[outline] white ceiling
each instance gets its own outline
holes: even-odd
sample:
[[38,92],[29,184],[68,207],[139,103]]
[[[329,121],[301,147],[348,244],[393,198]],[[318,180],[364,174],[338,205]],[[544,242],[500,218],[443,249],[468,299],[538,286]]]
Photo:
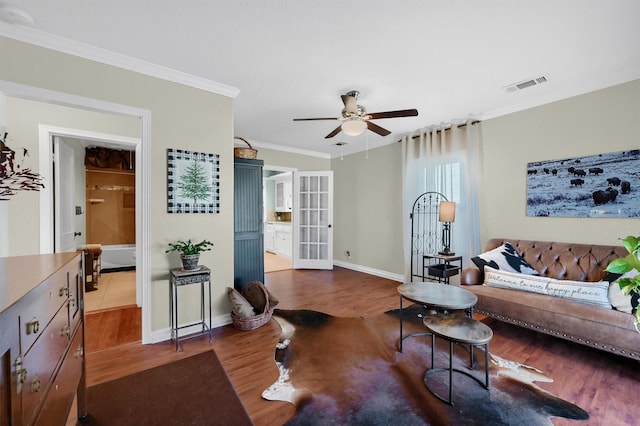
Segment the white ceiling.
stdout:
[[[292,0],[144,0],[8,0],[34,18],[30,31],[56,35],[240,89],[234,102],[235,134],[263,146],[274,144],[336,156],[341,153],[335,142],[346,142],[345,154],[365,149],[366,136],[350,137],[342,133],[331,139],[323,138],[338,125],[338,121],[292,122],[293,117],[339,117],[342,106],[340,95],[353,89],[361,91],[359,102],[370,112],[417,108],[419,117],[375,120],[393,133],[383,138],[368,131],[370,148],[397,141],[404,134],[432,125],[471,117],[485,119],[640,78],[640,0],[396,0],[330,0],[314,1]],[[505,86],[542,75],[548,79],[547,83],[511,93],[504,90]]]

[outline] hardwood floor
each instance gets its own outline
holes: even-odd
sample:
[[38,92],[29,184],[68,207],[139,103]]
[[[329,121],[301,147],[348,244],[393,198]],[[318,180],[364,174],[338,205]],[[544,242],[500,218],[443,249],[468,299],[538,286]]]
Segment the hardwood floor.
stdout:
[[135,306],[122,307],[88,313],[86,315],[86,323],[85,327],[86,335],[90,337],[86,340],[86,349],[88,353],[91,353],[133,342],[141,342],[141,309]]
[[[139,327],[135,319],[108,320],[108,311],[102,319],[92,315],[87,317],[87,361],[89,386],[196,354],[213,348],[223,364],[240,398],[256,425],[277,425],[285,422],[295,413],[291,404],[262,400],[261,391],[277,380],[278,374],[273,357],[280,330],[275,320],[254,331],[237,331],[231,325],[214,330],[213,342],[209,343],[206,337],[198,337],[181,342],[182,350],[176,354],[172,341],[151,345],[140,345]],[[555,425],[632,425],[640,421],[640,405],[636,402],[640,384],[639,363],[634,361],[499,322],[489,318],[483,318],[495,330],[490,351],[498,356],[536,367],[555,380],[551,383],[538,383],[539,386],[559,397],[575,403],[590,413],[591,419],[585,422],[568,421],[563,419],[552,419]],[[289,270],[267,273],[265,281],[270,290],[280,301],[278,307],[284,309],[312,309],[338,316],[365,316],[374,315],[398,307],[397,282],[336,267],[334,271]],[[111,342],[129,342],[115,347],[107,348],[104,335]],[[108,331],[110,326],[117,328],[118,332]]]

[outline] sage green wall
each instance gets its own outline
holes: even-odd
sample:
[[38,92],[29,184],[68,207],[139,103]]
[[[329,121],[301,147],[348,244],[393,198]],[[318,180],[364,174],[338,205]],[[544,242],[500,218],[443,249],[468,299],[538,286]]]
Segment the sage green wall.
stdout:
[[[402,198],[401,143],[395,143],[368,151],[368,160],[364,151],[332,160],[332,169],[334,173],[334,259],[399,275],[403,275],[402,214]],[[351,258],[347,258],[346,251],[350,251]]]
[[[17,152],[20,160],[22,148],[28,149],[29,155],[21,166],[39,170],[39,125],[43,125],[140,138],[140,121],[136,119],[84,110],[11,97],[7,97],[6,105],[7,115],[7,127],[9,134],[9,146]],[[40,196],[39,192],[20,191],[7,202],[8,206],[9,232],[8,256],[26,255],[40,253],[40,229],[39,225],[40,205]],[[76,205],[82,206],[84,212],[84,151],[78,142],[68,142],[75,152],[76,170]],[[76,230],[83,233],[81,237],[76,240],[77,244],[84,244],[84,225],[78,220]],[[82,215],[77,217],[83,221],[86,217]],[[44,182],[45,186],[49,186],[50,182]]]
[[[169,325],[168,300],[168,268],[180,266],[178,258],[164,253],[168,242],[186,238],[207,238],[215,244],[214,250],[202,254],[201,261],[213,270],[213,311],[215,316],[228,314],[230,310],[225,289],[233,284],[233,110],[232,99],[219,95],[32,45],[0,37],[0,49],[3,58],[12,58],[0,61],[0,79],[13,82],[150,110],[152,115],[151,125],[152,143],[149,199],[151,215],[143,220],[150,224],[150,258],[151,282],[145,283],[151,291],[151,313],[153,330],[166,329]],[[219,214],[166,214],[166,148],[175,148],[220,154],[221,209]],[[192,293],[185,292],[180,300],[186,304],[181,311],[185,313],[199,313],[199,296],[195,285]]]
[[640,219],[584,218],[526,217],[526,168],[528,162],[577,157],[639,148],[638,124],[640,120],[640,80],[631,82],[489,120],[483,121],[484,175],[480,195],[482,246],[489,238],[496,237],[621,245],[618,239],[631,234],[636,235],[640,232]]

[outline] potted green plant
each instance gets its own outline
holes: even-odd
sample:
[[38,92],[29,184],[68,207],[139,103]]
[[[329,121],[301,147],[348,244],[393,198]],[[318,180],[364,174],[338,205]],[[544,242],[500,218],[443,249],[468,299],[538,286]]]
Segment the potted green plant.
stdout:
[[184,270],[197,270],[200,253],[204,251],[209,251],[213,245],[210,241],[204,240],[199,243],[193,244],[190,239],[186,241],[179,240],[175,243],[169,243],[170,248],[165,251],[165,253],[176,252],[180,252],[182,262]]
[[[624,274],[635,270],[636,274],[632,276],[621,277],[614,281],[618,283],[623,294],[628,296],[633,292],[640,293],[640,237],[628,236],[623,240],[623,244],[629,253],[626,257],[614,260],[607,266],[606,271],[617,274]],[[637,331],[640,332],[640,309],[636,309],[634,316],[634,323]]]

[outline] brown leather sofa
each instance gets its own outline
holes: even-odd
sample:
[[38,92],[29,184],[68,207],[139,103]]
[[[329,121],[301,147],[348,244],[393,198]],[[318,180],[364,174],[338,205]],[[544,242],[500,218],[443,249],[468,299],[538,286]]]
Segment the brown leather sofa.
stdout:
[[[467,289],[477,295],[478,300],[475,311],[503,321],[630,358],[640,360],[640,334],[635,330],[632,315],[615,310],[592,306],[546,295],[474,284],[482,284],[485,278],[478,268],[464,268],[461,274],[461,285],[468,285]],[[486,251],[493,249],[509,241],[529,264],[537,270],[540,275],[560,279],[595,282],[603,279],[606,274],[605,269],[609,262],[617,258],[626,256],[628,251],[623,247],[506,239],[492,239],[487,242]]]

